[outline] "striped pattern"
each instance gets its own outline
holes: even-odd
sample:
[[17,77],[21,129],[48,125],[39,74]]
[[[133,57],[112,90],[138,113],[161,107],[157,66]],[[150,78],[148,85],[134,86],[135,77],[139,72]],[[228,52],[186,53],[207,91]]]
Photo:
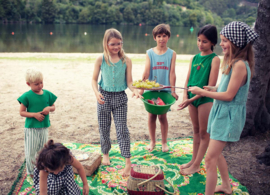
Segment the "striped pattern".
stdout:
[[25,135],[25,139],[24,137],[25,145],[25,154],[26,162],[27,174],[33,174],[34,170],[34,165],[36,160],[36,156],[39,151],[44,147],[44,145],[48,140],[48,128],[26,128],[24,129]]

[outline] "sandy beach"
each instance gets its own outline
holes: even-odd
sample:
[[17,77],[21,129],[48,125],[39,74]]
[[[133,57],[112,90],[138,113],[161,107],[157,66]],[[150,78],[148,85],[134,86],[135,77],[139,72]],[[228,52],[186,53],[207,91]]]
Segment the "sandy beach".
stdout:
[[[0,122],[0,138],[1,142],[0,153],[0,195],[8,194],[13,183],[17,176],[18,171],[24,160],[24,124],[25,118],[21,117],[19,113],[19,105],[17,98],[30,89],[26,84],[24,76],[27,68],[35,66],[43,72],[44,80],[44,88],[54,93],[58,98],[55,103],[56,107],[56,111],[50,114],[51,126],[49,129],[49,138],[53,139],[57,142],[68,142],[87,143],[99,141],[99,135],[96,111],[96,98],[91,86],[92,74],[96,57],[102,54],[87,54],[27,53],[0,53],[0,111],[1,115]],[[265,195],[270,194],[270,168],[264,165],[260,165],[256,160],[256,155],[262,153],[270,138],[270,134],[266,133],[255,137],[247,137],[242,139],[238,142],[228,144],[225,149],[224,154],[228,162],[229,170],[231,174],[247,187],[251,195]],[[129,98],[128,103],[128,125],[130,133],[131,141],[140,140],[149,140],[147,121],[147,113],[144,108],[143,102],[139,99],[131,98],[131,91],[127,89],[126,92]],[[168,113],[169,130],[168,137],[173,138],[192,136],[192,127],[187,107],[181,111],[177,111],[177,106],[181,103],[183,91],[178,88],[177,92],[179,99],[171,108],[172,111]],[[191,57],[190,55],[177,55],[176,71],[177,81],[175,86],[183,86],[185,81],[188,69],[188,62]],[[133,80],[141,79],[144,68],[145,54],[126,54],[132,59],[133,65],[132,72]],[[112,123],[111,130],[111,139],[116,141],[116,135],[114,123]],[[157,122],[157,139],[161,139],[160,126]]]

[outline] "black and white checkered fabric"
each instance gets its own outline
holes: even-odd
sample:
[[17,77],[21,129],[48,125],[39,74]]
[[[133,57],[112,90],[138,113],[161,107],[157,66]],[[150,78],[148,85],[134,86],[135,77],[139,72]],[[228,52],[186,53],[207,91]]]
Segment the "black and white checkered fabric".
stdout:
[[[52,173],[49,173],[47,181],[47,189],[48,195],[80,195],[81,193],[79,188],[77,184],[75,183],[73,170],[71,165],[66,165],[63,171],[62,171],[56,175]],[[40,180],[39,175],[39,171],[36,167],[34,170],[34,178],[33,176],[35,191],[36,189],[36,194],[38,195],[40,194],[40,190],[39,181]]]
[[113,115],[114,121],[116,129],[117,136],[117,140],[119,145],[122,157],[129,158],[131,157],[130,150],[130,138],[129,131],[127,125],[127,103],[128,99],[125,91],[119,92],[109,92],[105,91],[100,88],[100,92],[105,99],[105,103],[101,104],[97,103],[97,109],[99,128],[100,135],[101,149],[103,154],[108,154],[111,147],[110,135],[111,119],[111,112]]
[[254,42],[259,36],[257,33],[246,24],[242,22],[237,21],[233,21],[227,25],[221,30],[220,34],[224,36],[234,44],[238,47],[242,48],[250,42]]

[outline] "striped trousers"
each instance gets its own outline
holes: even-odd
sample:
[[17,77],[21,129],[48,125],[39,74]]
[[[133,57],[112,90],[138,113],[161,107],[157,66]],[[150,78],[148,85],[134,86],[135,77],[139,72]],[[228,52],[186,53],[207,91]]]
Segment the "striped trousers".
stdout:
[[117,136],[117,140],[119,145],[122,157],[129,158],[131,157],[130,150],[130,138],[129,131],[127,125],[127,105],[128,99],[125,91],[117,92],[107,92],[100,88],[101,93],[105,99],[105,103],[101,104],[97,103],[97,109],[99,128],[100,135],[101,149],[103,154],[108,154],[111,148],[110,134],[111,120],[111,114],[112,112],[116,130]]
[[48,140],[48,128],[26,128],[24,129],[25,135],[24,141],[25,145],[25,154],[26,162],[27,174],[33,174],[34,170],[34,166],[36,162],[37,153],[44,147],[44,145]]

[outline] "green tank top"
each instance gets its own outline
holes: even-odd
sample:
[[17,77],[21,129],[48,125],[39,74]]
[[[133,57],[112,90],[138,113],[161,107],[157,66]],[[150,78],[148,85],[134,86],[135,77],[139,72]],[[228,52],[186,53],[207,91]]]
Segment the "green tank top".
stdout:
[[207,55],[203,56],[202,57],[200,52],[199,54],[195,55],[192,62],[191,70],[189,79],[187,87],[192,86],[197,86],[201,88],[204,86],[208,85],[209,77],[210,76],[212,59],[216,56],[218,56],[214,53]]

